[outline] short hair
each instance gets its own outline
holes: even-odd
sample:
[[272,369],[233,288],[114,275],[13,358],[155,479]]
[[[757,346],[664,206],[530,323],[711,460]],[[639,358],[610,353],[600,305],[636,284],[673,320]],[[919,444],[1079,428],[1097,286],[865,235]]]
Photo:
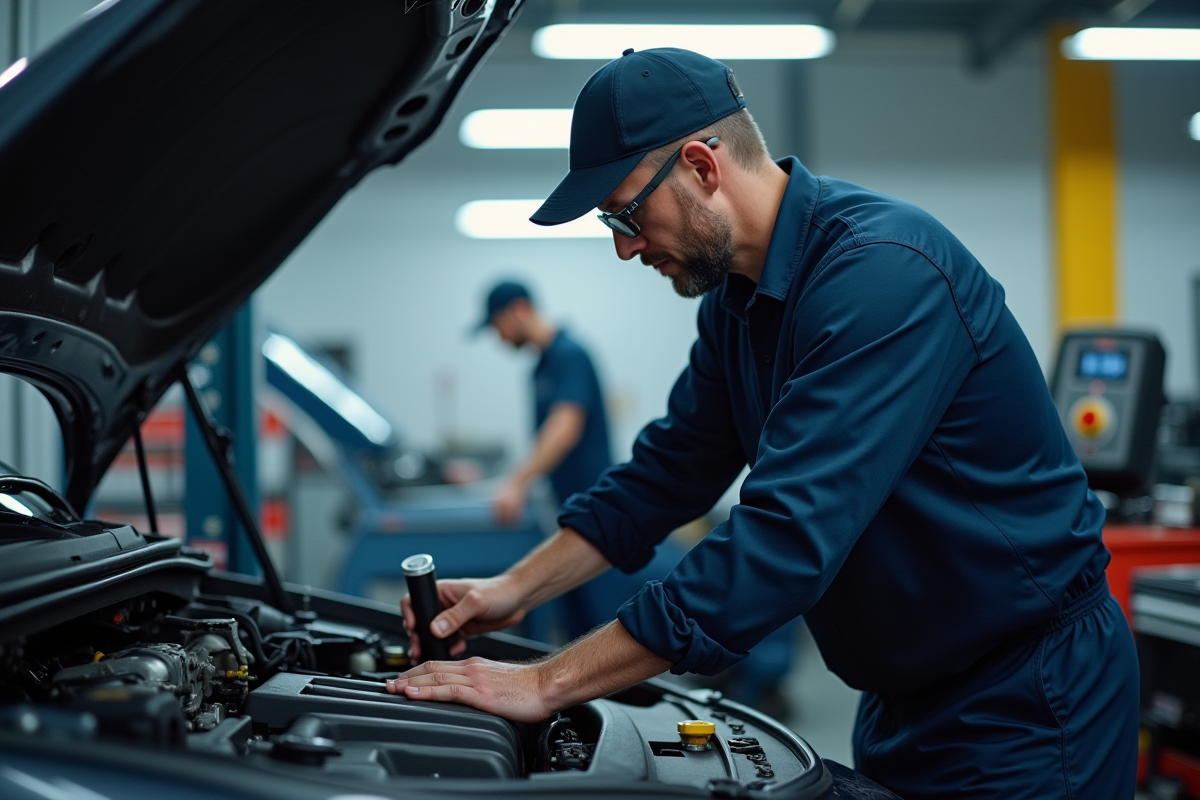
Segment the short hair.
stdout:
[[722,144],[729,148],[729,152],[734,162],[748,171],[758,172],[771,157],[760,129],[747,109],[743,108],[738,111],[719,120],[696,132],[648,152],[640,163],[656,169],[661,168],[677,150],[689,141],[704,140],[719,135]]

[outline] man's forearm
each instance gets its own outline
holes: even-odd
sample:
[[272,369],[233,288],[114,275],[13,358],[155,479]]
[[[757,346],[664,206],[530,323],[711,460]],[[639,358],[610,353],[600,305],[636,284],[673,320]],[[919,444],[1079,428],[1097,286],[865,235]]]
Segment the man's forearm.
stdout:
[[630,635],[619,621],[613,621],[551,655],[537,665],[544,699],[554,712],[582,702],[614,693],[668,670],[672,663],[644,647]]
[[427,662],[386,683],[386,691],[393,694],[403,694],[411,699],[462,703],[520,722],[538,722],[567,707],[622,690],[660,673],[670,667],[670,662],[654,654],[632,638],[619,622],[614,621],[541,661],[519,664],[491,661],[476,657],[461,661]]
[[565,527],[537,547],[516,564],[504,573],[518,588],[523,598],[522,606],[527,609],[532,608],[584,583],[607,569],[611,564],[598,549],[574,530]]
[[539,430],[532,450],[529,456],[512,474],[512,478],[524,485],[537,476],[547,474],[554,470],[579,441],[586,421],[586,412],[580,407],[570,403],[560,403],[554,407]]

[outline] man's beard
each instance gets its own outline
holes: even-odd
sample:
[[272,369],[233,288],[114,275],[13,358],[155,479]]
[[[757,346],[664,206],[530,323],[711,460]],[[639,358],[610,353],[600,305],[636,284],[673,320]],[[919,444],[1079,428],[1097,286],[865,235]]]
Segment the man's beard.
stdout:
[[669,277],[675,290],[681,297],[690,298],[700,297],[721,286],[732,264],[733,254],[733,236],[727,217],[709,209],[692,195],[673,181],[668,181],[667,185],[678,201],[682,220],[680,259],[661,252],[642,254],[641,259],[648,266],[672,259],[680,267],[680,274]]

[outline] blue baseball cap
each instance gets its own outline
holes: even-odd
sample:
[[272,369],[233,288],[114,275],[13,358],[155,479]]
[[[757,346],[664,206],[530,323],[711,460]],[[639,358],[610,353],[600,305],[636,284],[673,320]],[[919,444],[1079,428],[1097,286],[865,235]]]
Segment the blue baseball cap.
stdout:
[[497,313],[501,312],[518,299],[531,300],[531,294],[526,286],[515,281],[504,281],[495,285],[490,291],[486,299],[483,318],[473,330],[474,333],[478,333],[488,327]]
[[730,69],[722,63],[694,52],[673,48],[657,48],[637,52],[631,49],[596,72],[586,83],[575,102],[571,129],[568,174],[530,219],[536,224],[550,226],[574,220],[597,206],[631,173],[647,152],[680,139],[746,107],[744,98]]

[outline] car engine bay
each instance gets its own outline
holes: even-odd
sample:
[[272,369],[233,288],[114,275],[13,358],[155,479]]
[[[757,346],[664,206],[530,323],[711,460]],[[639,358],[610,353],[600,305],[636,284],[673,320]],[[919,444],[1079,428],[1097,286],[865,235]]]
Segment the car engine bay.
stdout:
[[[41,522],[45,538],[15,542],[0,538],[0,556],[7,548],[28,563],[36,546],[79,549],[82,543],[109,537],[124,543],[127,556],[156,549],[196,561],[201,568],[191,579],[174,578],[167,590],[136,591],[88,611],[89,583],[83,575],[73,588],[75,614],[43,628],[31,620],[9,627],[16,604],[6,602],[0,637],[0,743],[65,747],[81,754],[93,743],[166,759],[184,757],[272,776],[346,788],[406,787],[411,781],[490,781],[528,793],[544,782],[548,792],[615,781],[658,787],[669,785],[713,796],[817,797],[828,782],[822,763],[801,739],[757,712],[724,701],[718,692],[687,690],[662,681],[651,681],[616,695],[577,706],[537,724],[517,724],[465,706],[414,701],[386,693],[384,681],[410,666],[408,644],[398,612],[366,601],[288,585],[292,614],[273,606],[261,580],[211,570],[202,557],[174,540],[94,522]],[[471,640],[468,654],[510,661],[540,657],[545,648],[517,637],[495,634]],[[711,721],[715,731],[708,746],[689,749],[677,731],[678,722],[695,719]],[[42,620],[50,620],[44,591],[34,601]],[[13,494],[31,506],[38,498]]]

